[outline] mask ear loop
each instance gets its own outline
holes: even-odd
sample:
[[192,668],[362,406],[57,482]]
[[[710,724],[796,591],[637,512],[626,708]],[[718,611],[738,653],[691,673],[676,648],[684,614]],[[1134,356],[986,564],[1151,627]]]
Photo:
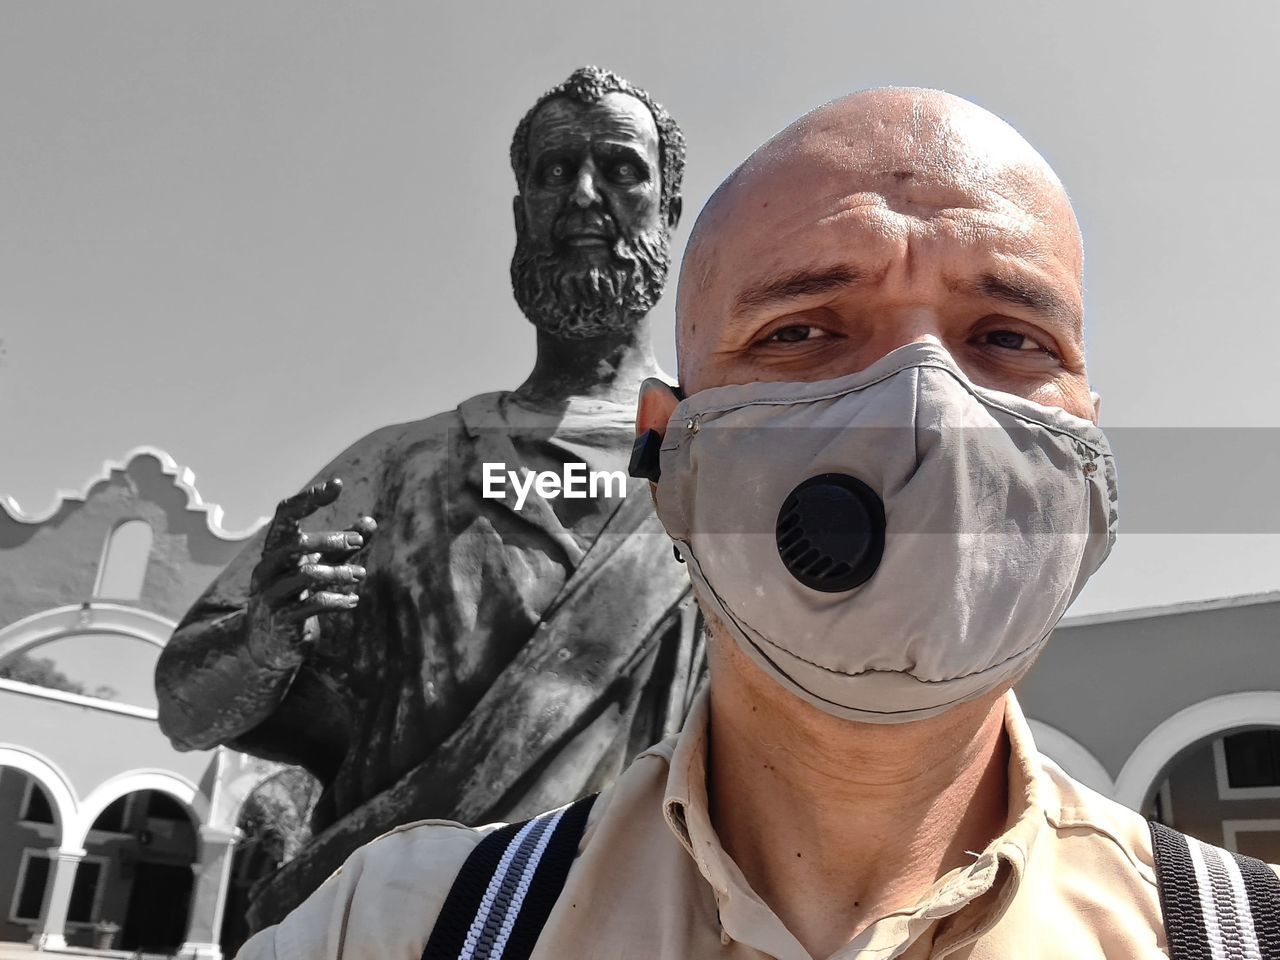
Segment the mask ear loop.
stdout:
[[[634,442],[627,471],[631,477],[657,483],[660,478],[660,450],[663,436],[654,429],[648,429],[638,436]],[[679,402],[686,399],[684,391],[677,385],[669,387]]]
[[648,429],[638,436],[634,442],[628,467],[628,472],[631,477],[657,483],[660,477],[660,450],[663,436],[653,429]]

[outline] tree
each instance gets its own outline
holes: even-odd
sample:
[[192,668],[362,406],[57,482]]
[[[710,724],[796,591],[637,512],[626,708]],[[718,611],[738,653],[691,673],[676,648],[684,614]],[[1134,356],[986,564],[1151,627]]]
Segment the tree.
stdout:
[[23,653],[18,655],[0,668],[0,678],[4,678],[66,692],[105,699],[114,699],[119,692],[107,685],[101,685],[90,691],[81,683],[72,679],[58,669],[52,658],[36,657]]
[[26,683],[83,695],[87,694],[84,685],[73,680],[59,670],[52,659],[36,657],[25,654],[19,654],[8,663],[0,668],[0,677]]
[[250,795],[241,812],[239,826],[244,835],[241,844],[245,847],[257,847],[275,867],[295,857],[310,837],[310,817],[322,790],[318,780],[301,767],[289,767],[263,781]]

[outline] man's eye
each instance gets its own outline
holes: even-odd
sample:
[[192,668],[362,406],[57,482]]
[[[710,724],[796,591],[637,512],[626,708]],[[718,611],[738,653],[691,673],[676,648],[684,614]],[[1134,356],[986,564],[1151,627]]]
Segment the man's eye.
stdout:
[[614,168],[614,174],[616,179],[626,182],[634,182],[640,179],[640,175],[638,169],[634,164],[627,162],[617,164]]
[[812,339],[816,339],[825,335],[825,331],[814,326],[798,324],[780,328],[767,337],[764,342],[771,342],[790,343],[801,342]]
[[1028,336],[1024,334],[1009,330],[994,330],[983,335],[983,339],[987,344],[1004,349],[1019,351],[1036,351],[1047,352],[1044,347]]

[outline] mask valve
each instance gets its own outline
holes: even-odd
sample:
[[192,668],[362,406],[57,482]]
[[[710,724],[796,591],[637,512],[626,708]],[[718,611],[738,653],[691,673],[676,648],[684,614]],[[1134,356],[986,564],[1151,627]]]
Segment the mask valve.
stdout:
[[784,566],[804,586],[826,593],[847,592],[871,579],[883,556],[886,522],[882,500],[866,482],[845,474],[828,473],[811,477],[800,484],[784,499],[776,524],[776,544]]

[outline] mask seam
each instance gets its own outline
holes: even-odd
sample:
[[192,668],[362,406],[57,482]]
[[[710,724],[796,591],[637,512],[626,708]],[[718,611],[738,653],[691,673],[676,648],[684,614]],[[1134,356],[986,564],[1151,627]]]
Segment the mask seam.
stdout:
[[[690,544],[684,542],[687,558],[696,564],[699,576],[728,620],[732,621],[746,635],[747,630],[759,636],[763,643],[817,669],[839,676],[853,678],[873,673],[890,673],[903,675],[924,684],[941,684],[969,678],[995,669],[1032,651],[1046,640],[1057,627],[1057,623],[1038,639],[1022,649],[987,667],[954,677],[935,680],[923,678],[907,671],[893,670],[881,668],[870,668],[852,673],[825,666],[783,649],[780,645],[773,642],[731,610],[719,593],[702,572],[700,564]],[[748,635],[747,640],[763,654],[768,655],[757,641]],[[803,689],[807,689],[779,666],[780,670],[793,682]],[[889,713],[891,711],[870,711]]]
[[913,452],[915,461],[913,474],[919,472],[921,467],[920,433],[918,420],[920,403],[921,379],[917,368],[915,375],[915,381],[912,402],[911,424],[913,425]]
[[[753,406],[769,406],[834,399],[864,390],[908,369],[927,367],[943,371],[950,376],[977,401],[986,407],[1000,411],[1022,422],[1039,426],[1053,433],[1067,437],[1085,445],[1096,455],[1110,458],[1113,454],[1099,442],[1085,438],[1066,428],[1047,423],[1033,416],[1021,413],[993,400],[980,395],[973,386],[944,363],[934,360],[905,362],[872,380],[815,396],[792,395],[774,398],[759,398],[735,404],[724,404],[701,410],[677,410],[671,419],[680,420],[695,416],[724,413]],[[662,450],[676,449],[684,442],[684,437],[670,446],[663,445]],[[1092,430],[1100,432],[1100,428],[1091,425]]]
[[929,684],[947,683],[976,676],[998,668],[1009,662],[1032,651],[1049,637],[1054,630],[1050,629],[1047,633],[1024,648],[995,663],[969,673],[935,680],[923,678],[907,671],[878,668],[867,668],[853,673],[828,667],[787,650],[760,634],[762,641],[772,647],[803,663],[825,672],[840,676],[853,678],[873,673],[890,673],[908,676],[920,683]]

